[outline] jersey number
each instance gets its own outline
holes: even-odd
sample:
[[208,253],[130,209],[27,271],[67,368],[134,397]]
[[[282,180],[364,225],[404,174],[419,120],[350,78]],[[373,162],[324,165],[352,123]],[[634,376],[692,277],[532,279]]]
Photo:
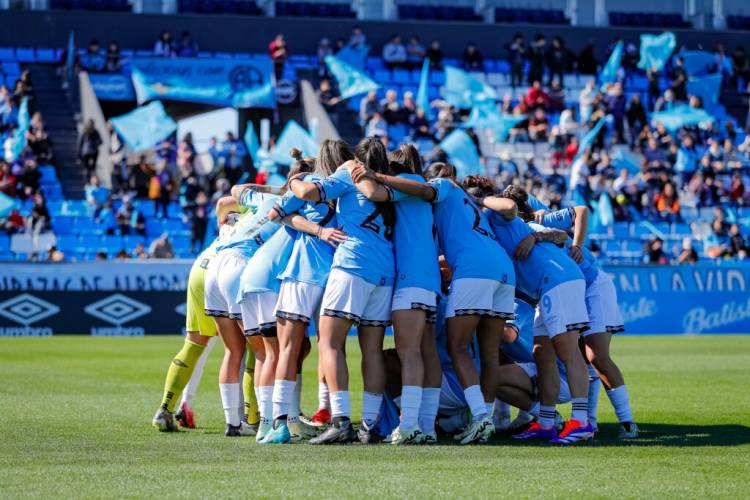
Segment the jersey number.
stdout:
[[472,229],[482,235],[490,238],[495,239],[493,235],[486,230],[480,226],[481,222],[481,215],[478,209],[468,198],[464,198],[464,204],[468,206],[474,213],[474,220]]
[[[376,218],[381,215],[380,208],[376,206],[374,210],[368,216],[360,225],[362,227],[373,231],[374,232],[379,234],[380,230],[380,225],[375,222]],[[392,229],[387,225],[383,236],[388,240],[390,240],[392,236]]]

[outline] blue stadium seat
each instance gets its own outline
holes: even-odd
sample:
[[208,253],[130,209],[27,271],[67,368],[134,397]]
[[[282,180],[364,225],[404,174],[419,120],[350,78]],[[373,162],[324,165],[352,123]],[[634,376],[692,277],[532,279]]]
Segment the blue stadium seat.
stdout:
[[16,59],[21,62],[27,63],[31,63],[36,61],[36,56],[34,48],[22,48],[18,47],[20,48],[16,48]]
[[0,252],[9,251],[10,251],[10,237],[6,234],[0,234]]
[[51,222],[52,228],[54,233],[58,235],[66,235],[73,234],[74,224],[74,218],[68,216],[58,215],[56,217],[53,213]]
[[164,231],[164,226],[161,219],[150,218],[146,220],[146,224],[145,226],[146,232],[148,236],[157,236],[161,235]]
[[[5,62],[16,61],[15,52],[13,48],[4,47],[0,47],[0,61]],[[4,67],[5,70],[5,64]]]
[[0,261],[12,261],[15,259],[15,255],[12,252],[8,251],[0,251]]
[[136,207],[146,218],[155,217],[155,204],[153,200],[138,200],[136,203]]
[[78,236],[72,235],[56,235],[56,244],[59,250],[60,250],[64,253],[69,253],[74,252],[79,245],[78,239],[79,240]]

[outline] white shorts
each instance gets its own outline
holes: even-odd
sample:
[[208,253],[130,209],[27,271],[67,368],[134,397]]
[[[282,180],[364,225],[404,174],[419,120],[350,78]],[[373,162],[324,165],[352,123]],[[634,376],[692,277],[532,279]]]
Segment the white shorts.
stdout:
[[551,338],[563,333],[573,330],[585,331],[588,327],[588,316],[585,303],[585,282],[582,278],[560,284],[543,294],[537,306],[534,321],[534,336],[547,336]]
[[362,326],[390,326],[392,286],[379,286],[371,284],[362,278],[335,267],[329,275],[321,307],[321,315],[346,318]]
[[240,304],[241,310],[244,333],[247,336],[251,336],[260,335],[273,337],[275,334],[276,321],[275,310],[279,295],[274,292],[258,292],[246,294]]
[[282,281],[276,307],[275,317],[299,321],[309,324],[312,318],[316,317],[319,313],[321,301],[324,293],[324,288],[313,284],[301,282],[290,279],[286,279]]
[[465,315],[476,315],[507,319],[514,319],[514,299],[515,287],[495,280],[474,278],[461,278],[454,280],[451,284],[446,306],[446,318]]
[[585,296],[586,307],[588,312],[590,329],[586,331],[584,335],[589,335],[593,333],[601,333],[605,332],[614,334],[625,331],[624,320],[617,301],[617,292],[613,281],[609,275],[601,270],[594,282],[587,286]]
[[394,290],[391,309],[392,311],[417,309],[426,311],[427,323],[435,323],[437,311],[437,294],[429,290],[417,287],[406,287]]
[[236,320],[242,319],[240,305],[235,302],[239,288],[241,275],[248,261],[240,252],[229,249],[218,254],[215,258],[211,259],[206,270],[204,287],[205,311],[206,316],[225,317]]
[[[518,363],[517,365],[531,378],[533,387],[534,396],[534,400],[538,400],[537,377],[537,366],[533,363]],[[572,399],[566,375],[561,372],[560,377],[560,389],[558,399],[558,404],[564,404],[569,402]]]

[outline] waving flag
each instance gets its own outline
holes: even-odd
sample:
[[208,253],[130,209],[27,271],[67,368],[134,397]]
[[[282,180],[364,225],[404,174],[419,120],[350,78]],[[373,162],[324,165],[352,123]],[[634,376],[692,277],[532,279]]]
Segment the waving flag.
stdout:
[[74,65],[75,59],[75,48],[74,33],[72,30],[69,34],[67,47],[66,54],[66,66],[71,69]]
[[417,105],[423,109],[427,118],[431,121],[433,118],[433,113],[430,104],[428,92],[428,85],[430,61],[428,58],[425,58],[421,72],[419,86],[416,98]]
[[12,149],[13,159],[17,159],[21,157],[26,146],[27,141],[26,138],[26,133],[29,129],[30,119],[28,108],[28,97],[23,97],[18,112],[18,125],[13,134],[12,141]]
[[147,105],[138,108],[126,114],[110,119],[113,127],[126,143],[136,151],[141,151],[152,147],[170,136],[177,128],[177,124],[165,111],[161,101],[153,101]]
[[445,66],[445,73],[446,78],[443,97],[449,103],[459,108],[466,109],[471,108],[476,101],[481,100],[490,99],[497,100],[497,95],[495,91],[492,87],[481,82],[463,70],[449,66]]
[[622,41],[618,41],[613,50],[608,60],[599,75],[599,81],[601,85],[617,82],[617,72],[621,65],[623,53],[624,44]]
[[295,120],[290,120],[287,124],[278,138],[274,149],[270,156],[273,162],[283,165],[290,165],[294,162],[289,153],[290,149],[297,148],[303,152],[303,156],[317,156],[318,144],[310,135],[309,132],[300,125]]
[[583,137],[580,142],[576,159],[583,155],[584,152],[591,146],[598,135],[602,129],[604,125],[607,120],[604,118],[600,118],[593,128],[590,129]]
[[653,69],[657,71],[661,70],[669,59],[676,46],[676,39],[674,34],[670,32],[666,32],[660,35],[641,34],[640,39],[640,59],[638,63],[638,67],[644,70]]
[[485,170],[481,164],[479,155],[473,141],[467,133],[460,129],[457,129],[452,132],[437,146],[446,153],[456,168],[457,177],[462,178],[470,175],[483,174]]
[[340,60],[358,70],[363,71],[365,68],[365,64],[367,56],[370,50],[370,46],[352,47],[351,45],[347,45],[336,53],[336,57]]
[[367,93],[373,90],[377,90],[379,85],[363,73],[345,62],[332,55],[328,55],[324,59],[331,73],[337,80],[342,99],[347,99],[357,95]]
[[697,125],[705,122],[714,121],[713,116],[702,109],[689,107],[688,105],[678,105],[669,110],[652,114],[652,121],[663,124],[670,132],[676,131],[685,126]]
[[687,91],[689,95],[694,95],[699,96],[702,100],[704,109],[712,114],[716,114],[719,107],[719,96],[721,88],[722,79],[722,75],[718,73],[699,77],[689,77],[687,83]]
[[259,156],[260,144],[252,121],[248,121],[244,137],[244,141],[248,152],[252,158],[255,165],[259,164]]
[[711,73],[715,68],[717,64],[716,56],[710,52],[704,51],[684,51],[679,54],[683,59],[685,71],[687,72],[689,76],[702,76]]

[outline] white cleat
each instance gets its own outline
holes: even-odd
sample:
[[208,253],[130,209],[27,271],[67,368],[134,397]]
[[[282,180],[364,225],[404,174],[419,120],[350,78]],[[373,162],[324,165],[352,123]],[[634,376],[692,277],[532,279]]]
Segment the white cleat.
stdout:
[[256,442],[261,442],[265,437],[272,429],[272,422],[265,419],[261,419],[260,424],[256,433]]
[[461,443],[460,444],[464,445],[472,443],[486,443],[495,431],[491,417],[487,416],[481,420],[472,422],[462,433],[453,438]]
[[384,443],[396,445],[419,444],[423,442],[423,434],[418,425],[412,428],[406,428],[402,429],[400,426],[395,429],[392,432],[384,441]]
[[319,429],[302,421],[299,417],[289,417],[287,421],[287,425],[290,433],[292,442],[295,442],[308,439],[315,437],[319,434]]

